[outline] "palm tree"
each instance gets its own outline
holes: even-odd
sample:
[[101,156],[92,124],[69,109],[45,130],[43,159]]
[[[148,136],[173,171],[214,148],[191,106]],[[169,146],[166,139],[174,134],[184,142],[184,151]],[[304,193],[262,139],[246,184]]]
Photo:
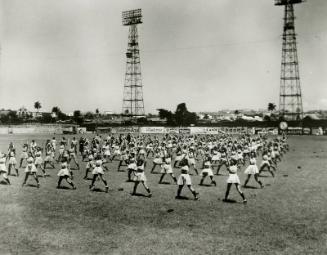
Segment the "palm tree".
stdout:
[[38,113],[40,108],[41,110],[41,106],[42,107],[40,102],[38,101],[37,100],[34,104],[34,107],[37,111]]
[[53,107],[51,112],[54,113],[59,114],[57,113],[61,112],[60,108],[57,106],[55,106]]
[[275,109],[276,111],[276,104],[272,103],[269,103],[268,106],[268,111],[273,112]]

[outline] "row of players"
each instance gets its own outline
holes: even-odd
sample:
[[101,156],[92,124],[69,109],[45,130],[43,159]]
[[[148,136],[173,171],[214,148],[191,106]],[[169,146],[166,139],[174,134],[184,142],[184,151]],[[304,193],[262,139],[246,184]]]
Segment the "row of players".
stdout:
[[[258,179],[260,172],[266,169],[274,176],[273,170],[277,170],[275,166],[287,149],[286,139],[277,139],[272,142],[262,137],[234,140],[234,144],[230,145],[231,137],[220,138],[218,144],[213,142],[214,146],[210,145],[212,140],[201,137],[201,142],[205,141],[205,146],[201,146],[193,140],[186,137],[170,139],[145,141],[145,137],[120,137],[115,139],[107,138],[101,145],[101,137],[95,137],[87,147],[85,141],[81,152],[84,160],[86,154],[88,161],[84,178],[87,179],[89,171],[93,174],[90,190],[94,189],[95,182],[98,178],[102,180],[108,193],[108,184],[104,177],[104,170],[108,170],[106,164],[118,156],[120,161],[118,167],[118,171],[125,162],[128,170],[128,181],[134,181],[134,186],[132,194],[136,194],[137,186],[142,183],[150,196],[152,195],[147,183],[145,173],[146,159],[149,154],[149,149],[154,152],[153,166],[151,174],[159,164],[162,174],[159,183],[163,181],[165,175],[169,174],[178,186],[177,197],[180,197],[183,186],[187,186],[193,194],[195,199],[198,199],[198,193],[194,190],[189,172],[192,167],[198,175],[196,160],[198,154],[202,156],[201,186],[208,175],[211,180],[211,184],[216,185],[213,175],[212,166],[217,165],[217,175],[221,166],[225,165],[229,173],[225,198],[227,199],[231,185],[234,183],[244,202],[246,201],[243,193],[240,188],[240,181],[237,172],[241,164],[245,164],[246,159],[250,160],[245,172],[248,176],[244,184],[246,186],[251,176],[263,187],[262,182]],[[38,167],[42,170],[44,177],[47,164],[49,164],[54,168],[55,145],[53,141],[47,140],[45,147],[46,158],[42,160],[42,150],[33,140],[30,146],[24,145],[20,164],[20,168],[26,158],[27,163],[23,185],[25,185],[29,176],[33,175],[39,188],[39,183],[37,172]],[[77,144],[74,139],[66,151],[67,143],[64,138],[60,143],[58,161],[62,161],[59,173],[58,188],[64,179],[75,189],[70,164],[73,160],[79,170],[79,165],[76,160]],[[16,167],[15,150],[12,142],[9,146],[8,156],[0,155],[0,172],[6,181],[10,183],[7,173],[14,167],[18,176],[18,171]],[[180,167],[181,173],[178,179],[174,176],[172,163],[172,154],[176,154],[174,167]],[[261,149],[263,159],[259,168],[257,167],[256,156]],[[250,152],[247,145],[252,140]],[[88,141],[83,137],[80,141],[80,148],[82,140]],[[8,172],[6,166],[6,161],[8,161]],[[107,147],[113,149],[108,152]],[[138,145],[142,145],[147,143],[146,147]],[[238,152],[243,150],[242,155]]]

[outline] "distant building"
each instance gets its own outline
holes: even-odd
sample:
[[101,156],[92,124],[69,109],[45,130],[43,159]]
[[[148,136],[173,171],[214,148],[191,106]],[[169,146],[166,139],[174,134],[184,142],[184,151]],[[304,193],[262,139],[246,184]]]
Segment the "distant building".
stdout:
[[115,113],[112,111],[105,111],[101,114],[106,115],[112,115]]
[[8,115],[11,110],[9,110],[1,109],[0,112],[0,116]]

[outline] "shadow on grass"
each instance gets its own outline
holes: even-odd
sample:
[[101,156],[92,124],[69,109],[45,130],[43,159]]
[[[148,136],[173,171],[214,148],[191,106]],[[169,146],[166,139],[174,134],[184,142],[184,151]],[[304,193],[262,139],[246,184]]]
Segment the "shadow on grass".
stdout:
[[37,184],[26,184],[23,186],[28,187],[32,187],[37,188]]
[[71,190],[71,188],[66,186],[59,186],[61,187],[57,187],[57,189],[67,190]]
[[101,192],[105,193],[105,191],[99,188],[95,188],[90,191],[97,192]]
[[243,186],[244,189],[259,189],[259,188],[255,186],[251,186],[247,185],[248,186]]
[[260,178],[273,178],[273,176],[269,175],[259,175]]
[[9,176],[13,176],[18,177],[17,174],[11,173],[7,175]]
[[189,200],[189,198],[185,196],[181,196],[177,197],[176,195],[175,199],[178,200]]
[[223,199],[222,201],[225,203],[237,203],[237,201],[232,199]]
[[46,172],[45,176],[44,176],[40,174],[37,175],[38,178],[44,178],[51,177],[51,175],[47,173]]
[[2,180],[0,181],[0,185],[9,185],[6,181]]
[[144,197],[148,197],[148,196],[142,193],[138,193],[132,194],[131,192],[131,196]]
[[164,182],[159,183],[159,184],[166,185],[170,185],[171,183],[166,181]]
[[214,175],[218,176],[228,176],[228,174],[224,174],[219,173]]
[[199,184],[199,186],[210,187],[214,186],[213,185],[209,184]]

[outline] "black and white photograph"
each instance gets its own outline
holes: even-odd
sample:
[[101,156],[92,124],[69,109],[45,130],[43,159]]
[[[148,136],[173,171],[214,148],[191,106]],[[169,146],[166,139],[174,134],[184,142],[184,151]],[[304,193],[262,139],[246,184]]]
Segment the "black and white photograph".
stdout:
[[327,0],[4,0],[0,0],[0,255],[86,255],[90,254],[121,255],[186,255],[197,254],[288,255],[327,254]]

